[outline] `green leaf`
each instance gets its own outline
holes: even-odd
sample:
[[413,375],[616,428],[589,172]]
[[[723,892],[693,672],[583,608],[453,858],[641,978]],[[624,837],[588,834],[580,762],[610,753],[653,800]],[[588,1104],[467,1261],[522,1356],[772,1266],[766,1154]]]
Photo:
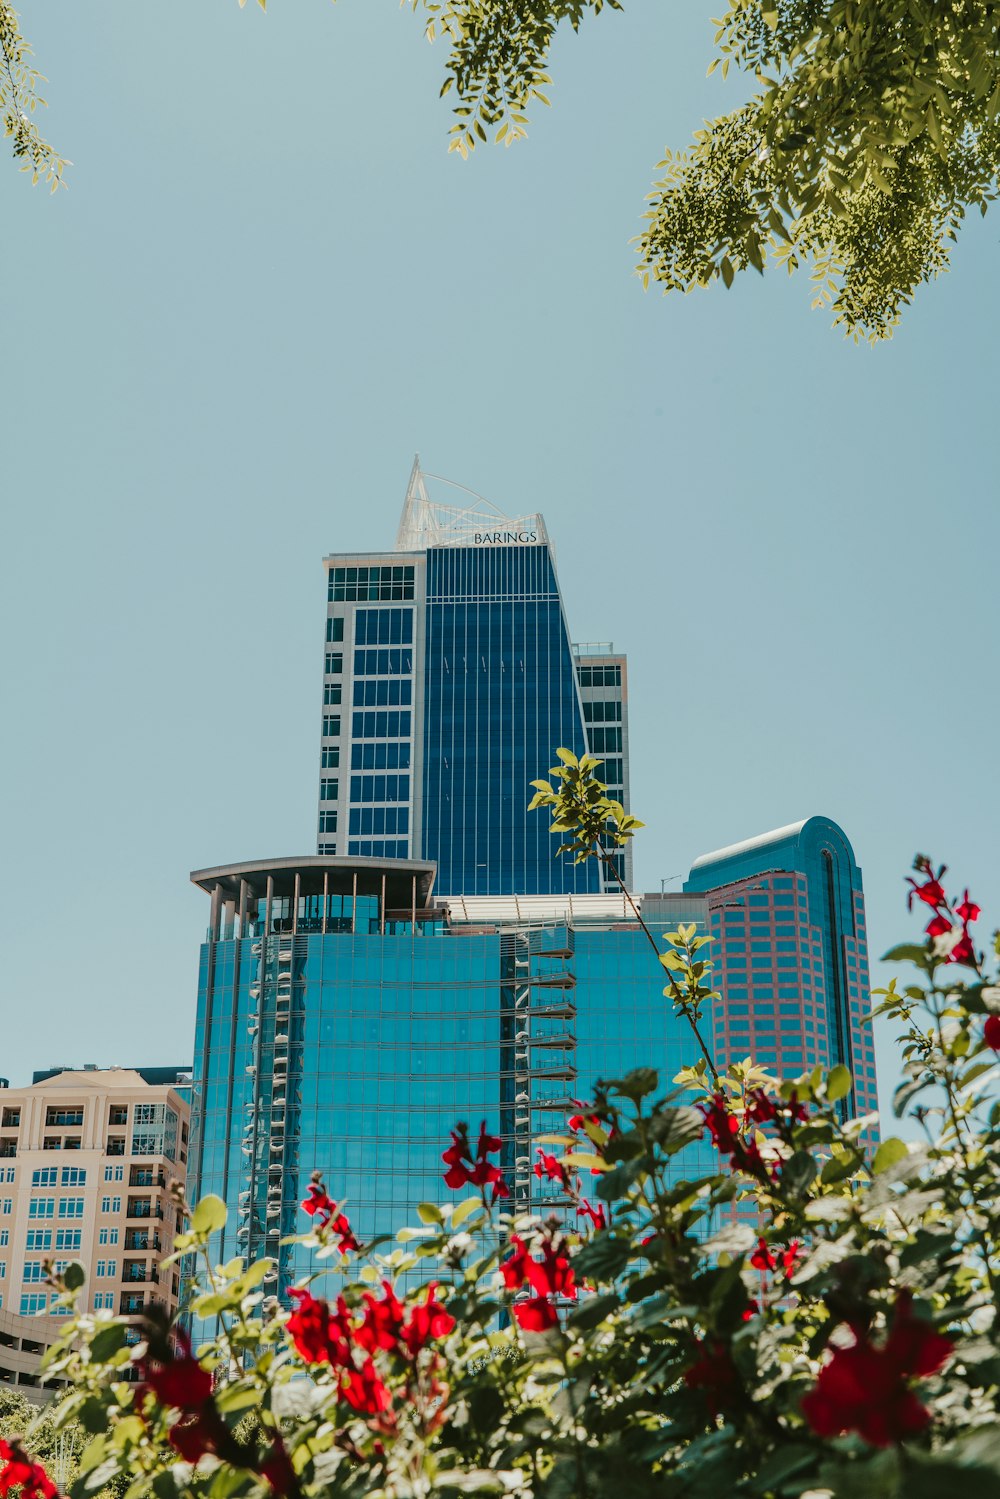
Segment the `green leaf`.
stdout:
[[624,1078],[608,1080],[605,1086],[610,1089],[615,1089],[618,1093],[636,1103],[655,1089],[658,1083],[658,1073],[654,1068],[641,1067],[630,1071]]
[[847,1096],[851,1091],[853,1084],[851,1073],[847,1067],[841,1064],[834,1067],[829,1074],[827,1080],[827,1096],[829,1100],[835,1102]]
[[74,1261],[68,1264],[63,1273],[63,1281],[68,1291],[75,1291],[81,1289],[85,1283],[86,1277],[83,1265]]
[[424,1202],[417,1205],[417,1213],[422,1223],[430,1225],[443,1225],[443,1215],[439,1207],[434,1203]]
[[793,1192],[803,1193],[811,1186],[819,1170],[817,1161],[808,1151],[798,1150],[783,1165],[781,1169],[781,1183],[784,1188]]
[[99,1364],[105,1362],[126,1345],[126,1328],[124,1323],[114,1322],[105,1325],[100,1325],[90,1341],[89,1347],[92,1361]]
[[569,1325],[575,1329],[584,1330],[592,1329],[619,1307],[619,1300],[617,1294],[607,1293],[602,1295],[586,1299],[570,1314],[567,1320]]
[[892,948],[883,955],[882,962],[910,961],[922,965],[926,963],[928,956],[928,951],[923,945],[909,944],[901,944]]
[[482,1202],[480,1198],[469,1198],[459,1204],[454,1210],[451,1216],[450,1225],[455,1230],[478,1210],[482,1210]]
[[191,1231],[199,1236],[206,1237],[222,1228],[225,1224],[228,1216],[225,1202],[216,1195],[210,1194],[202,1198],[194,1209],[191,1218]]
[[900,1139],[896,1137],[889,1137],[880,1144],[876,1152],[873,1163],[873,1172],[878,1174],[887,1170],[899,1162],[907,1158],[909,1154],[908,1146]]

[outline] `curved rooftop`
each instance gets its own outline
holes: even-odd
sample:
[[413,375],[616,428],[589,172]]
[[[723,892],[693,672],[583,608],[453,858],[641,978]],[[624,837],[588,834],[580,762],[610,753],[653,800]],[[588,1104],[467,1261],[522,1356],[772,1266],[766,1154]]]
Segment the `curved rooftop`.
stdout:
[[752,877],[770,870],[806,867],[806,861],[824,849],[846,860],[845,867],[860,873],[851,844],[842,828],[831,819],[816,815],[699,856],[694,863],[683,888],[687,891],[704,890],[731,880]]
[[787,841],[796,837],[811,819],[804,819],[794,823],[699,856],[692,865],[692,871],[706,865],[717,863],[765,848],[770,845]]

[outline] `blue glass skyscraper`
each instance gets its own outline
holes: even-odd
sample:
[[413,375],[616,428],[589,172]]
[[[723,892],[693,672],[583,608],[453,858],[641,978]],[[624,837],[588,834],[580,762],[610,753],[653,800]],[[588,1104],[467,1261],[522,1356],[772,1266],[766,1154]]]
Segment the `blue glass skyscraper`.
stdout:
[[[413,1221],[418,1202],[445,1198],[441,1155],[457,1120],[485,1121],[502,1136],[501,1162],[518,1210],[558,1207],[557,1189],[532,1175],[537,1136],[558,1130],[600,1076],[620,1075],[638,1064],[658,1067],[663,1088],[693,1056],[688,1029],[662,995],[662,971],[621,894],[434,897],[434,865],[420,862],[315,857],[228,866],[198,872],[191,877],[212,899],[199,979],[191,1164],[196,1192],[220,1195],[231,1208],[219,1255],[274,1256],[278,1266],[269,1288],[281,1293],[310,1267],[308,1252],[280,1243],[306,1226],[299,1207],[314,1168],[320,1169],[363,1240]],[[649,897],[647,917],[657,933],[685,920],[707,921],[703,898]],[[711,1169],[711,1150],[697,1143],[676,1159],[678,1176]]]
[[[557,746],[600,755],[612,796],[628,802],[626,663],[609,647],[572,647],[547,534],[542,516],[503,517],[479,497],[462,509],[431,503],[423,474],[415,464],[394,551],[326,557],[328,600],[323,702],[318,851],[324,856],[433,859],[440,893],[598,893],[609,879],[594,861],[579,865],[553,860],[554,842],[544,819],[526,812],[530,782],[547,771]],[[630,881],[628,855],[622,855],[621,872]]]

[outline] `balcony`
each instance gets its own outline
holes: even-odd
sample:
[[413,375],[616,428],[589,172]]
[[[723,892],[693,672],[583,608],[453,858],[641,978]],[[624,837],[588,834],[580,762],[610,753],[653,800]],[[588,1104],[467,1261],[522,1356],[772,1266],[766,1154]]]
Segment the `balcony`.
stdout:
[[123,1292],[120,1299],[120,1315],[133,1315],[141,1313],[144,1309],[144,1293]]
[[143,1167],[133,1166],[130,1171],[129,1182],[130,1187],[150,1187],[154,1186],[163,1187],[165,1183],[165,1178],[161,1173],[157,1172],[151,1167]]
[[151,1233],[145,1229],[126,1229],[124,1243],[125,1251],[142,1252],[161,1251],[162,1245],[158,1233]]
[[152,1218],[163,1219],[163,1209],[158,1204],[154,1207],[150,1199],[128,1199],[126,1218],[135,1219],[148,1219]]
[[6,1138],[0,1138],[0,1158],[10,1158],[16,1156],[17,1152],[17,1139],[8,1137]]
[[109,1156],[125,1156],[125,1141],[124,1137],[109,1137],[106,1144],[106,1154]]
[[157,1284],[159,1279],[158,1275],[152,1267],[148,1267],[144,1262],[126,1262],[123,1267],[122,1281],[126,1283]]

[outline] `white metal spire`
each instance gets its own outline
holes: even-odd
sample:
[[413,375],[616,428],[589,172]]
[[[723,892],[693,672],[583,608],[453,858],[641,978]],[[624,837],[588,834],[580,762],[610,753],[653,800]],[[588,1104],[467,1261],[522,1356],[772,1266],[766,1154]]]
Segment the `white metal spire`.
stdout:
[[[488,499],[453,481],[423,471],[416,454],[408,485],[395,545],[397,551],[414,551],[450,545],[476,545],[488,538],[495,543],[527,544],[547,541],[547,534],[542,516],[536,513],[510,518]],[[464,506],[448,506],[431,499],[426,480],[448,485],[470,497],[472,502]]]

